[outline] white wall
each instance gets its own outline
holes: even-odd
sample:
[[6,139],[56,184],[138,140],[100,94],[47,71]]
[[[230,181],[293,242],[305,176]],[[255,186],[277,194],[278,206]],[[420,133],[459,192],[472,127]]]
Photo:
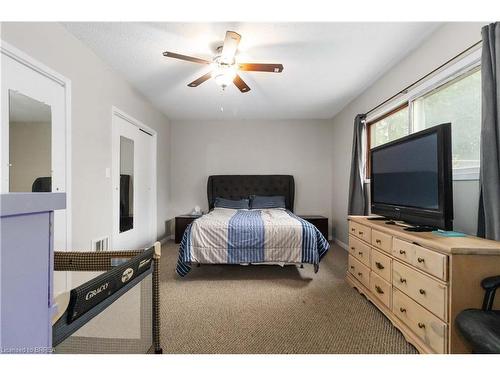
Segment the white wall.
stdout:
[[206,186],[208,176],[214,174],[290,174],[294,176],[296,188],[295,203],[295,212],[299,214],[317,214],[329,217],[331,223],[332,144],[332,129],[330,120],[298,120],[276,121],[257,120],[237,121],[172,121],[171,128],[173,142],[171,159],[172,163],[172,197],[174,214],[188,213],[197,204],[205,210],[208,208]]
[[[359,96],[333,118],[333,136],[331,145],[333,149],[332,212],[335,238],[345,243],[347,239],[347,212],[348,190],[354,117],[360,113],[365,113],[369,110],[436,68],[481,39],[480,31],[483,23],[448,23],[437,30],[427,40]],[[478,185],[477,181],[455,181],[454,188],[455,229],[475,234],[477,215]]]
[[112,190],[111,179],[105,177],[105,168],[111,168],[111,109],[114,105],[158,132],[158,182],[157,186],[158,216],[158,237],[164,234],[164,223],[169,217],[169,191],[168,187],[169,165],[169,145],[170,131],[168,119],[136,91],[119,75],[102,62],[89,48],[84,45],[58,23],[1,23],[1,38],[71,80],[72,84],[72,173],[73,238],[72,249],[90,249],[91,239],[112,234]]

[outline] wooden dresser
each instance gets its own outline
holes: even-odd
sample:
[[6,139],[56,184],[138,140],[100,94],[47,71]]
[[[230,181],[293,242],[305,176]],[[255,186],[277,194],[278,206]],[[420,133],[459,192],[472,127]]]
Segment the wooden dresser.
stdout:
[[[455,327],[454,321],[457,314],[467,308],[481,308],[484,292],[480,285],[481,280],[486,277],[500,274],[500,242],[486,240],[471,236],[463,237],[443,237],[430,232],[408,232],[397,226],[359,216],[349,216],[349,253],[347,282],[370,300],[402,333],[406,339],[422,353],[469,353],[468,348]],[[500,308],[500,298],[497,298],[495,305]]]

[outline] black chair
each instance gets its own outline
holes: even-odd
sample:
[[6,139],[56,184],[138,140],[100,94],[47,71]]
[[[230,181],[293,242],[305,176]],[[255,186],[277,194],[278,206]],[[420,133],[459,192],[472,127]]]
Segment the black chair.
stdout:
[[51,177],[40,177],[36,178],[32,185],[32,192],[50,192],[52,191],[51,182]]
[[481,284],[485,291],[482,309],[467,309],[458,314],[455,321],[458,329],[463,336],[468,342],[472,348],[473,353],[481,353],[500,354],[500,310],[492,310],[496,290],[500,285],[500,274],[499,276],[489,277],[482,280]]

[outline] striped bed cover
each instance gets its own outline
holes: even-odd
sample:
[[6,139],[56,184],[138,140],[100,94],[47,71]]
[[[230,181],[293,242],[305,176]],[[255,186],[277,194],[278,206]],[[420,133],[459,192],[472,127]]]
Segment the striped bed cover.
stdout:
[[215,264],[282,263],[293,263],[297,264],[306,263],[313,264],[317,273],[319,266],[319,262],[329,249],[329,243],[314,225],[284,209],[257,209],[253,210],[239,209],[216,208],[209,213],[197,219],[187,227],[180,245],[179,254],[176,270],[179,276],[184,276],[190,271],[192,263]]

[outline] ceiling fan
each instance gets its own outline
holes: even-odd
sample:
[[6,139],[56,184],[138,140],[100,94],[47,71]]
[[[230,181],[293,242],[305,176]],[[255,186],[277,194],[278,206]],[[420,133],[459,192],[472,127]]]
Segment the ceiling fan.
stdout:
[[246,71],[265,72],[280,73],[284,70],[282,64],[241,63],[236,62],[236,56],[239,44],[242,36],[233,31],[227,31],[225,37],[223,44],[216,49],[216,55],[212,61],[184,55],[166,51],[162,54],[166,57],[175,58],[196,63],[211,65],[212,70],[199,78],[188,84],[189,87],[196,87],[211,78],[214,78],[215,82],[224,89],[232,82],[243,93],[250,91],[250,87],[246,84],[238,74],[238,71]]

